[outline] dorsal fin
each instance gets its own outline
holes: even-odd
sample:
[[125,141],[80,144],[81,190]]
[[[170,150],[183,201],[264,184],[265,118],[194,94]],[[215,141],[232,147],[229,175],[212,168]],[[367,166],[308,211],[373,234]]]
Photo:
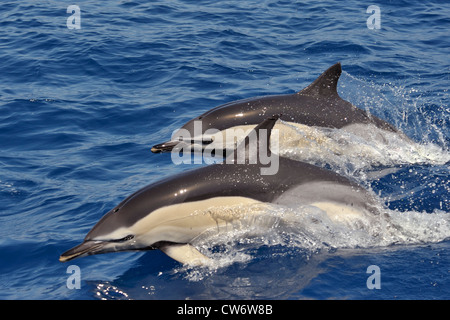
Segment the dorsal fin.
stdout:
[[[281,116],[281,114],[276,114],[266,119],[255,127],[253,130],[256,134],[257,149],[258,151],[262,148],[268,152],[265,154],[269,155],[271,154],[270,147],[270,137],[274,126],[276,122]],[[244,140],[245,148],[247,152],[250,146],[251,140],[250,133]],[[261,135],[261,130],[267,130],[267,134]]]
[[337,86],[338,80],[342,72],[341,64],[339,62],[332,66],[324,72],[313,82],[307,87],[299,92],[297,93],[302,95],[319,96],[326,96],[337,95]]
[[239,161],[244,159],[242,152],[245,152],[245,162],[247,163],[254,156],[253,160],[257,159],[257,163],[259,163],[260,150],[263,149],[265,153],[265,155],[269,156],[271,155],[270,144],[270,137],[274,126],[276,122],[281,116],[281,114],[277,114],[279,115],[274,115],[266,119],[255,127],[234,150],[232,155],[233,161],[239,163]]

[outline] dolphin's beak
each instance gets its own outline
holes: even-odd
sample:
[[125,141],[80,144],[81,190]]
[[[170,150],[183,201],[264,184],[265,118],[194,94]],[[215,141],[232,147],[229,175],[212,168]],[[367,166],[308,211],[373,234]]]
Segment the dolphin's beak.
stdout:
[[172,151],[172,150],[176,145],[180,143],[180,141],[169,141],[159,144],[158,144],[152,147],[151,150],[153,153],[168,152]]
[[60,256],[59,261],[64,262],[80,257],[94,254],[98,253],[102,253],[101,252],[103,248],[108,242],[99,241],[95,241],[89,240],[90,241],[85,241],[77,246],[65,252]]

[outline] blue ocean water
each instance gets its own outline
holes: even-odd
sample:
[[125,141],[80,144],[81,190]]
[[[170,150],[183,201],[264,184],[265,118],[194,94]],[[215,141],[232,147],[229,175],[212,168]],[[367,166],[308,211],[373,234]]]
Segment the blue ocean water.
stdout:
[[[450,3],[446,1],[379,1],[375,3],[356,1],[145,1],[24,1],[0,2],[0,165],[0,299],[448,299],[450,295],[450,201],[449,197],[450,87]],[[248,242],[223,243],[223,255],[232,261],[214,269],[186,268],[158,251],[108,254],[84,258],[63,264],[57,261],[61,253],[79,243],[100,217],[131,193],[148,184],[191,167],[175,166],[167,154],[151,154],[150,146],[168,140],[173,131],[196,115],[226,102],[260,95],[292,93],[305,87],[327,68],[339,60],[344,71],[337,89],[343,98],[396,125],[423,147],[425,155],[409,163],[398,163],[394,156],[385,167],[398,169],[376,178],[358,175],[362,182],[380,196],[396,221],[403,226],[405,241],[382,239],[376,246],[365,247],[357,243],[366,239],[352,233],[341,248],[338,241],[327,250],[308,247],[305,242],[283,235],[281,240],[271,233]],[[67,266],[76,264],[81,271],[81,289],[69,289]],[[81,21],[80,29],[68,29],[68,5],[79,5]],[[380,7],[380,29],[369,29],[367,8],[371,5]],[[379,266],[381,289],[368,289],[368,266]],[[315,239],[321,243],[333,239]]]

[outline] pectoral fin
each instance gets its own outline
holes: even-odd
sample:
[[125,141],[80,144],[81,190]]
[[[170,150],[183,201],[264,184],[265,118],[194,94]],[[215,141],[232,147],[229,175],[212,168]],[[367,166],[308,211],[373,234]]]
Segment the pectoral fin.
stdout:
[[200,266],[206,264],[210,259],[201,253],[194,247],[189,244],[180,244],[176,243],[164,242],[157,247],[170,257],[178,262],[192,266]]

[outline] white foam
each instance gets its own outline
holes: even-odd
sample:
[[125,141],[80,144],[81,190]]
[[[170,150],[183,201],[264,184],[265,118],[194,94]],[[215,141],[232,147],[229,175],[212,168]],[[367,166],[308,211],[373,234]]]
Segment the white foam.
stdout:
[[372,125],[355,125],[341,129],[317,128],[291,123],[284,123],[285,128],[280,133],[280,155],[296,160],[308,162],[319,165],[329,165],[338,172],[348,175],[354,175],[381,166],[385,167],[402,165],[417,164],[443,165],[450,161],[450,152],[433,143],[417,143],[398,134],[381,130]]
[[183,272],[189,280],[197,281],[219,269],[229,266],[234,263],[248,263],[253,259],[257,258],[258,250],[261,246],[272,247],[280,246],[287,254],[293,250],[301,249],[312,254],[322,250],[353,249],[383,247],[394,245],[409,245],[440,242],[450,238],[450,213],[438,210],[432,213],[418,212],[401,212],[384,208],[382,214],[375,216],[358,216],[341,220],[331,219],[320,208],[310,205],[295,208],[272,204],[270,205],[255,205],[235,206],[233,209],[229,208],[225,210],[236,210],[243,218],[230,226],[227,231],[218,233],[214,231],[204,234],[195,241],[194,245],[203,253],[212,258],[210,264],[202,268],[180,267],[175,271]]

